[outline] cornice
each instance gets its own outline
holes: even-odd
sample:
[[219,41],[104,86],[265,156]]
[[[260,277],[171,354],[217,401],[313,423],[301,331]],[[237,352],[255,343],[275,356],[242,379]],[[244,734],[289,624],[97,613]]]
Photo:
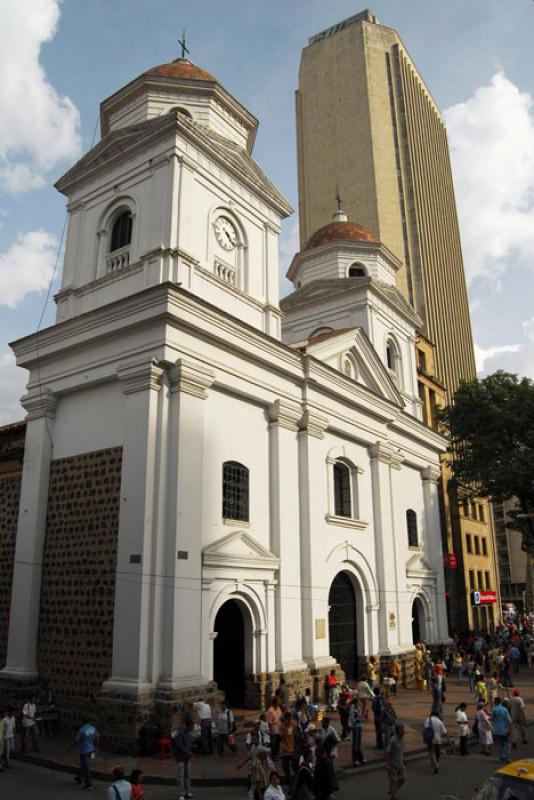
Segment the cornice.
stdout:
[[29,392],[20,399],[20,403],[27,412],[25,418],[26,422],[43,418],[54,418],[58,401],[57,395],[47,388],[42,389]]
[[182,358],[169,368],[168,372],[170,383],[171,393],[185,393],[203,399],[207,399],[208,395],[207,389],[209,389],[214,382],[215,376],[211,370],[200,364]]
[[149,390],[159,391],[161,387],[161,377],[164,371],[163,367],[159,366],[155,360],[151,359],[132,363],[122,366],[117,369],[117,377],[122,386],[122,392],[126,395]]
[[399,449],[395,447],[389,442],[379,441],[369,447],[369,454],[372,462],[375,461],[386,464],[397,470],[401,469],[404,458]]
[[328,418],[318,413],[312,409],[306,408],[299,422],[299,428],[302,433],[306,433],[314,438],[323,439],[329,423]]
[[429,465],[421,470],[421,476],[424,483],[436,484],[439,480],[441,476],[441,470],[438,466],[434,465]]
[[295,432],[299,430],[299,423],[302,417],[302,409],[299,404],[283,399],[278,399],[267,408],[267,415],[271,426],[276,426],[290,430]]

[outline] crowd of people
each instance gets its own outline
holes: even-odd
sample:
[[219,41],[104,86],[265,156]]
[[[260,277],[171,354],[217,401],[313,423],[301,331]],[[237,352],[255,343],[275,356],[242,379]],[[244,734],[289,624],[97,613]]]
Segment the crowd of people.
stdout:
[[[359,680],[349,684],[339,680],[335,668],[327,675],[319,697],[312,697],[312,689],[292,699],[283,677],[263,714],[243,733],[246,752],[240,751],[235,763],[237,770],[247,768],[249,800],[332,800],[337,789],[336,768],[341,742],[350,744],[351,762],[356,767],[364,766],[369,748],[384,751],[391,800],[395,800],[407,776],[404,761],[405,728],[395,706],[398,685],[404,674],[400,661],[393,657],[386,663],[370,656]],[[450,646],[430,649],[423,640],[415,648],[415,679],[418,690],[429,694],[429,711],[421,726],[423,743],[427,746],[431,769],[438,774],[443,748],[469,757],[475,736],[483,755],[495,752],[502,762],[510,762],[512,749],[527,741],[525,702],[518,681],[522,669],[534,667],[534,638],[530,619],[510,621],[490,635],[455,636]],[[237,751],[235,714],[224,700],[215,713],[205,698],[199,697],[196,702],[174,708],[170,726],[170,742],[176,765],[176,778],[180,800],[192,797],[190,767],[193,754],[222,756]],[[0,717],[0,769],[10,768],[19,723],[21,752],[39,749],[39,726],[41,710],[54,708],[51,694],[47,688],[36,697],[29,697],[19,710],[9,706]],[[78,748],[80,763],[76,781],[86,788],[91,788],[91,760],[95,758],[100,733],[88,719],[77,730],[72,745]],[[136,768],[127,779],[123,766],[115,766],[107,800],[137,800],[144,798],[143,772]],[[454,731],[446,731],[445,712],[450,683],[467,695],[446,718],[452,718]],[[365,731],[373,730],[373,742],[368,735]]]

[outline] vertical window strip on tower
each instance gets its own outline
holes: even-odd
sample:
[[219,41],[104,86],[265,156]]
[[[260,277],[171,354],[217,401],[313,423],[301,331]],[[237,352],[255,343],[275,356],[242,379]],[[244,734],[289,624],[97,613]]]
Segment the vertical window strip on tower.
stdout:
[[245,521],[249,521],[249,471],[247,467],[238,462],[231,461],[223,463],[223,506],[222,513],[224,519],[229,519]]
[[336,516],[347,517],[352,517],[352,512],[350,478],[350,471],[348,466],[341,462],[336,462],[333,467],[334,479],[334,512]]

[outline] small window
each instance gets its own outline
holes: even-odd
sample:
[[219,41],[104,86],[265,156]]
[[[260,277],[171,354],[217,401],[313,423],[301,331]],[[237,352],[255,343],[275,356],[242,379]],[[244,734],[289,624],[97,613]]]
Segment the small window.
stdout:
[[114,222],[111,234],[111,239],[110,252],[113,252],[130,244],[132,236],[132,214],[128,211],[120,214],[120,216]]
[[485,585],[487,590],[490,589],[490,575],[489,571],[485,571]]
[[409,547],[419,547],[418,537],[417,516],[415,511],[411,509],[406,511],[406,518],[408,539],[408,543]]
[[470,534],[466,534],[466,545],[467,553],[472,553],[472,539]]
[[479,519],[481,522],[485,522],[485,510],[483,505],[481,504],[480,503],[478,507],[479,515]]
[[398,350],[396,344],[392,339],[388,339],[386,347],[386,363],[391,376],[394,382],[399,386],[400,372],[400,359]]
[[324,326],[316,329],[311,333],[309,337],[310,339],[330,333],[332,333],[334,329],[330,327]]
[[468,500],[463,500],[462,505],[462,510],[464,518],[469,516],[469,504]]
[[175,113],[177,112],[181,114],[191,120],[193,119],[191,112],[186,108],[181,106],[173,106],[169,111],[169,113]]
[[469,570],[469,581],[471,590],[476,590],[475,575],[475,574],[474,570]]
[[348,276],[352,278],[355,277],[366,277],[367,273],[365,268],[362,264],[356,263],[349,267]]
[[334,501],[335,515],[342,517],[352,517],[351,491],[351,481],[350,470],[348,466],[341,462],[336,462],[333,467],[334,483]]
[[480,553],[479,541],[479,537],[478,536],[474,536],[474,539],[475,553],[477,555],[481,554]]
[[481,571],[477,571],[477,575],[478,589],[483,591],[484,587],[483,572]]
[[422,372],[427,372],[426,355],[424,351],[420,350],[417,351],[418,356],[419,368]]
[[348,377],[356,380],[358,376],[358,372],[357,367],[353,358],[349,354],[344,354],[341,358],[341,362],[342,372]]
[[229,519],[245,521],[249,521],[249,471],[247,467],[237,462],[231,461],[223,463],[223,503],[222,514],[224,519]]
[[488,553],[487,546],[487,541],[485,537],[482,537],[481,541],[482,543],[482,551],[483,555],[487,557]]

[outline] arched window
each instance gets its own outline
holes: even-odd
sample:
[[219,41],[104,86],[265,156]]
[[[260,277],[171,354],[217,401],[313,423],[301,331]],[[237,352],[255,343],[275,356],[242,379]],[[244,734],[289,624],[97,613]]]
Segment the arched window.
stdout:
[[173,106],[169,111],[169,113],[179,113],[191,120],[193,119],[191,112],[186,108],[181,106]]
[[388,338],[386,346],[386,362],[390,375],[395,383],[399,386],[400,380],[400,358],[398,349],[395,342],[392,338]]
[[224,519],[229,519],[245,521],[249,521],[249,471],[247,467],[235,461],[228,461],[223,464],[223,493],[222,514]]
[[333,465],[334,488],[334,512],[336,516],[345,517],[352,517],[351,486],[351,478],[349,466],[343,462],[338,461]]
[[323,326],[316,329],[311,333],[309,337],[310,339],[319,336],[325,335],[325,334],[333,332],[334,329],[330,327],[326,326]]
[[359,263],[354,263],[349,267],[348,274],[349,277],[364,277],[367,275],[367,271],[363,265]]
[[418,537],[417,516],[416,512],[409,508],[406,512],[406,519],[407,527],[408,543],[409,547],[418,547],[419,545]]
[[129,245],[130,245],[132,237],[132,215],[130,211],[124,211],[118,216],[113,225],[111,233],[110,252],[113,252]]
[[356,380],[358,376],[358,371],[356,363],[351,355],[345,353],[341,357],[341,369],[344,374],[348,377]]

